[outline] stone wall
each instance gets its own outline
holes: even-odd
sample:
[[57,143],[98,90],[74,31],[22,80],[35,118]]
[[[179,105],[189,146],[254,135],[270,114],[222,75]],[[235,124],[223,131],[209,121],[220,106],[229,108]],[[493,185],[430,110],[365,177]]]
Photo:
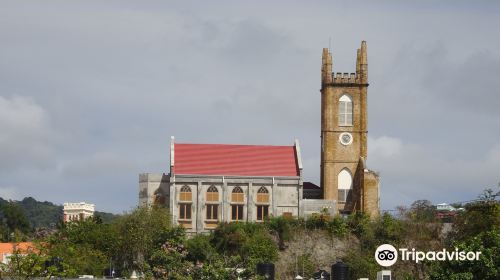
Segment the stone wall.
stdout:
[[369,170],[365,170],[364,186],[363,191],[363,200],[364,212],[368,214],[370,217],[375,218],[380,215],[379,206],[379,176],[374,172]]

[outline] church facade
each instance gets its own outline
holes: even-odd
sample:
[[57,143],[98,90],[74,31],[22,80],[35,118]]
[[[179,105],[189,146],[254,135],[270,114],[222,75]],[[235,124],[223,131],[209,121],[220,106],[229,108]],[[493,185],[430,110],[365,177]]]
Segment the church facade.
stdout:
[[302,163],[298,141],[289,146],[204,144],[176,143],[172,137],[170,148],[170,169],[168,174],[143,173],[139,175],[139,201],[141,205],[161,204],[169,208],[174,223],[182,226],[192,233],[208,231],[216,227],[219,222],[262,222],[269,216],[306,217],[314,213],[349,214],[355,211],[362,211],[373,217],[379,216],[379,177],[377,173],[366,168],[367,150],[367,99],[368,77],[366,42],[363,41],[357,52],[356,73],[333,73],[333,59],[328,49],[323,49],[321,74],[321,175],[319,187],[311,183],[304,184]]
[[177,143],[172,137],[170,152],[170,172],[166,174],[157,174],[145,173],[139,175],[139,199],[141,205],[161,204],[169,208],[174,223],[183,226],[189,232],[196,233],[210,230],[214,228],[221,222],[262,222],[269,216],[301,216],[300,209],[303,182],[302,175],[302,166],[298,141],[293,146],[240,145],[214,144],[199,144]]

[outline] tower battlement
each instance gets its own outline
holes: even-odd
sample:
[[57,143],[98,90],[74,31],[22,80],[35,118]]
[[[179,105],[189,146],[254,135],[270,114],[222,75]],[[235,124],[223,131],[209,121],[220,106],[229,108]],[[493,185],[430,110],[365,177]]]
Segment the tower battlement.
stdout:
[[360,83],[360,77],[354,73],[344,73],[338,72],[336,73],[332,73],[332,82],[337,84],[352,83]]
[[334,73],[333,70],[333,59],[332,55],[327,48],[323,48],[322,63],[322,85],[329,84],[367,84],[368,76],[366,41],[362,41],[361,46],[357,51],[356,62],[356,73],[345,73],[340,72]]

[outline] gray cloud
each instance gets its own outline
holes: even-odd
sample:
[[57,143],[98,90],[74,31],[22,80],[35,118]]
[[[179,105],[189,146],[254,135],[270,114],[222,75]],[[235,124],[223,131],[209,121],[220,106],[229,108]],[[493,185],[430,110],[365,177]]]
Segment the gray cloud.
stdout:
[[370,156],[369,163],[376,165],[381,175],[382,181],[382,191],[385,195],[381,197],[383,205],[401,205],[408,204],[417,199],[428,199],[435,203],[446,202],[459,202],[476,198],[486,187],[495,187],[495,183],[490,179],[498,177],[498,167],[500,163],[500,142],[489,149],[486,153],[478,155],[478,159],[465,159],[458,157],[450,157],[436,151],[430,147],[413,143],[405,143],[400,139],[384,136],[382,138],[369,138]]
[[179,141],[204,143],[292,144],[295,137],[301,142],[306,179],[319,182],[319,76],[321,48],[327,46],[331,36],[335,71],[350,72],[354,70],[355,50],[363,39],[368,41],[370,78],[369,99],[369,167],[382,173],[382,207],[389,208],[424,197],[445,200],[452,189],[454,200],[466,200],[479,193],[482,187],[500,181],[495,169],[498,164],[499,132],[495,129],[500,122],[497,78],[500,66],[499,38],[493,36],[500,21],[494,12],[499,4],[484,2],[480,5],[466,1],[441,2],[427,1],[403,5],[387,1],[375,4],[368,1],[361,6],[343,1],[313,4],[304,2],[238,3],[223,1],[216,3],[150,1],[138,4],[132,1],[54,1],[27,5],[7,0],[0,11],[0,140],[0,195],[29,196],[61,203],[68,200],[87,200],[97,204],[98,209],[119,212],[137,204],[137,174],[141,172],[167,172],[169,139],[174,134]]
[[41,168],[48,168],[54,164],[54,151],[53,147],[55,138],[51,129],[48,116],[45,110],[29,98],[14,96],[10,98],[0,97],[0,174],[26,167]]

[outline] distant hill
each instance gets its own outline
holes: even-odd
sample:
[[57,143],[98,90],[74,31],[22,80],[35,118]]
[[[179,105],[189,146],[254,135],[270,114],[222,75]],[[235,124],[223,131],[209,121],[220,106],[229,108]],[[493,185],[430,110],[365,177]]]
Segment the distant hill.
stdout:
[[99,216],[102,219],[103,223],[110,223],[120,217],[122,215],[110,213],[98,211],[95,211],[95,216]]
[[[26,216],[30,223],[31,227],[35,228],[44,227],[50,227],[62,221],[63,217],[63,206],[55,204],[51,202],[45,201],[44,202],[38,201],[31,197],[27,197],[20,201],[11,201],[21,207],[24,211]],[[119,215],[103,212],[96,211],[95,214],[96,216],[100,216],[104,223],[109,223],[115,219],[119,217]],[[0,197],[0,210],[4,204],[8,203],[10,202]]]

